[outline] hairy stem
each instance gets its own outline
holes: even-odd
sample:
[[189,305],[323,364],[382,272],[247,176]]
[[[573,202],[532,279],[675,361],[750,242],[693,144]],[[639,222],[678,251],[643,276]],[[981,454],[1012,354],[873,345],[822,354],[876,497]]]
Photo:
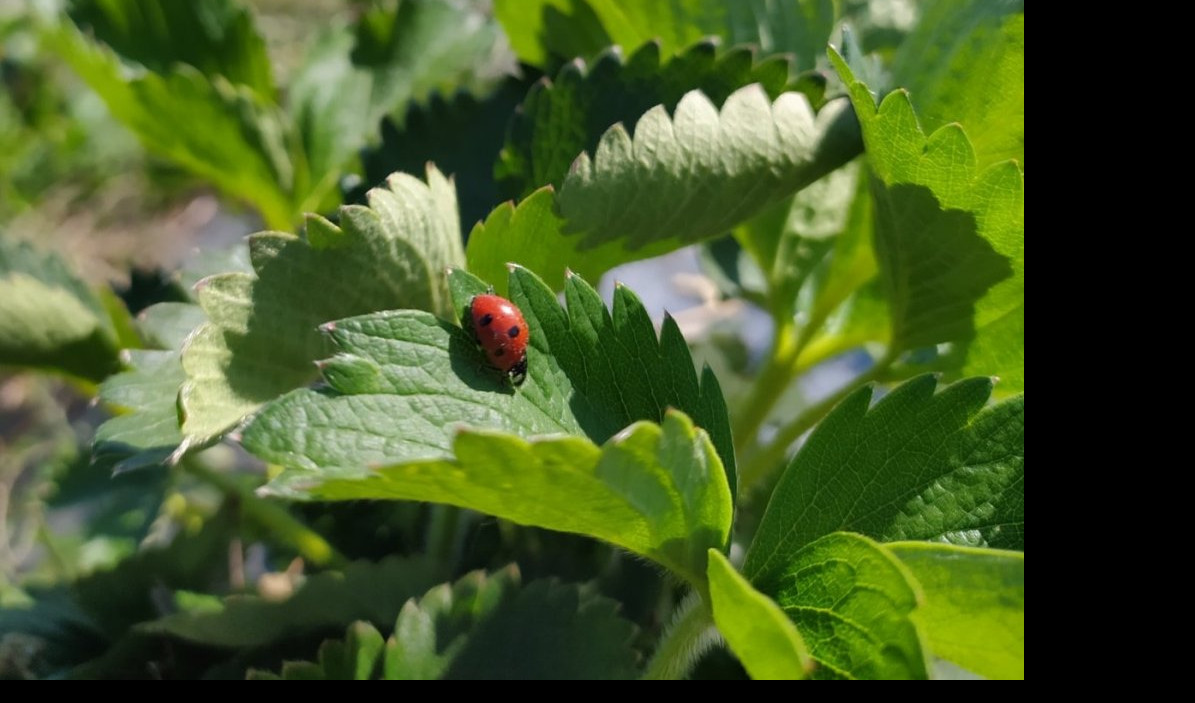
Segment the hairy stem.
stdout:
[[646,680],[678,680],[687,676],[699,659],[720,640],[713,623],[711,610],[697,592],[693,592],[678,607],[672,623],[664,633],[652,657],[642,678]]

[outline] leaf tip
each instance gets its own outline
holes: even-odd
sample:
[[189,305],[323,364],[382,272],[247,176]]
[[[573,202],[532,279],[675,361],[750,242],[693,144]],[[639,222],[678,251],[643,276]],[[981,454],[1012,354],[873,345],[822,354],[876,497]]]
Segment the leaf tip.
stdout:
[[323,333],[327,334],[331,334],[337,330],[337,326],[335,321],[331,321],[319,325],[318,330]]

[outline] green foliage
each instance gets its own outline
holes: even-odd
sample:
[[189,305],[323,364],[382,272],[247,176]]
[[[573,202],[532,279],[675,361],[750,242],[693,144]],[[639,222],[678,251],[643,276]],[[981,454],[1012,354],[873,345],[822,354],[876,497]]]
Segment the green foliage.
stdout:
[[711,602],[714,620],[723,636],[754,679],[784,680],[805,678],[814,665],[808,651],[794,624],[774,601],[755,590],[747,580],[740,575],[719,551],[709,550],[709,574]]
[[988,678],[1005,679],[1023,679],[1025,675],[1024,584],[1024,553],[915,542],[900,542],[886,545],[915,577],[926,597],[915,615],[934,654]]
[[753,83],[760,83],[771,100],[776,98],[788,87],[790,69],[787,61],[779,57],[757,63],[746,47],[718,53],[714,42],[705,40],[667,61],[662,61],[658,42],[647,42],[624,60],[621,51],[611,50],[600,54],[588,68],[581,60],[567,63],[551,81],[546,78],[535,84],[512,119],[508,137],[496,168],[502,175],[502,184],[508,196],[524,198],[537,188],[549,184],[559,187],[578,153],[595,151],[602,133],[617,123],[632,124],[655,105],[663,105],[668,112],[674,112],[683,95],[698,89],[717,106],[722,105],[733,91]]
[[377,563],[354,562],[342,570],[311,575],[291,597],[278,601],[258,596],[227,596],[216,609],[172,614],[140,625],[140,632],[163,634],[200,644],[229,648],[256,648],[311,633],[322,634],[357,620],[381,624],[392,622],[406,599],[418,595],[439,581],[435,566],[424,559],[390,558]]
[[[262,459],[293,468],[274,483],[274,490],[329,499],[389,497],[445,502],[505,517],[516,522],[594,535],[666,564],[696,583],[704,582],[706,548],[724,546],[730,523],[733,468],[718,458],[729,456],[727,420],[717,384],[707,371],[699,384],[691,359],[674,326],[666,326],[658,342],[640,302],[626,289],[618,291],[612,316],[594,290],[573,276],[566,285],[567,315],[546,286],[527,271],[514,268],[510,280],[512,300],[522,309],[530,328],[527,380],[517,388],[488,364],[468,332],[423,312],[400,311],[335,322],[325,327],[341,352],[321,365],[328,390],[297,390],[263,409],[244,431],[244,445]],[[471,296],[486,290],[481,282],[460,272],[453,275],[455,304],[463,312]],[[575,435],[532,443],[498,433],[471,433],[467,427],[490,428],[524,436]],[[669,406],[689,411],[704,430],[699,433],[685,416],[665,413]]]
[[54,253],[38,251],[29,244],[10,239],[0,231],[0,365],[20,365],[67,373],[93,381],[101,380],[119,367],[116,332],[111,318],[102,301]]
[[834,3],[827,0],[803,0],[787,3],[775,3],[759,0],[726,3],[715,0],[679,0],[667,3],[646,3],[628,0],[497,0],[495,10],[520,60],[544,68],[553,57],[566,59],[593,54],[611,44],[634,48],[654,39],[660,42],[663,55],[670,56],[710,35],[724,36],[730,45],[754,44],[767,53],[794,53],[803,68],[811,68],[827,41],[835,19]]
[[437,585],[417,601],[413,597],[403,607],[387,641],[376,629],[362,621],[349,626],[343,641],[326,641],[320,648],[318,662],[286,662],[280,676],[251,670],[250,679],[325,680],[533,679],[580,680],[632,678],[635,654],[629,645],[634,628],[615,614],[615,603],[577,588],[540,580],[522,587],[517,569],[508,568],[491,575],[473,571],[452,584]]
[[432,166],[425,183],[405,174],[395,174],[384,187],[369,192],[370,207],[352,205],[341,208],[339,227],[316,215],[308,218],[306,239],[280,233],[261,233],[250,238],[250,252],[255,274],[234,273],[209,277],[201,283],[197,299],[210,320],[192,335],[181,358],[187,377],[180,394],[186,447],[210,442],[270,399],[315,380],[315,362],[330,350],[317,325],[344,316],[378,310],[409,307],[446,313],[450,310],[444,269],[463,261],[455,201],[450,183]]
[[868,86],[856,80],[851,69],[837,54],[832,54],[841,77],[848,84],[876,180],[873,184],[877,206],[877,254],[892,310],[893,344],[898,350],[949,341],[964,344],[964,373],[998,373],[1002,393],[1014,393],[1024,389],[1024,175],[1017,163],[1005,161],[979,170],[972,142],[957,123],[943,126],[926,138],[906,92],[896,91],[884,99],[877,110]]
[[786,555],[833,531],[852,530],[883,541],[918,539],[1024,549],[1024,397],[984,408],[992,386],[989,379],[963,380],[935,394],[936,380],[925,375],[900,386],[869,409],[873,389],[864,387],[853,393],[819,424],[779,480],[747,556],[744,572],[754,581],[784,567]]

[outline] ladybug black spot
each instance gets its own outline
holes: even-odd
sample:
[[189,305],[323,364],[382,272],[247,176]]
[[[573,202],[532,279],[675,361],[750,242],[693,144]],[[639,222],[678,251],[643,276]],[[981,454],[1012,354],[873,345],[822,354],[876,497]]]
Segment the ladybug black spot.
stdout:
[[512,326],[508,331],[509,337],[514,338],[518,337],[521,329],[517,326]]
[[488,326],[493,322],[493,316],[488,313],[482,316],[478,321],[478,324],[483,327]]
[[500,357],[504,355],[505,353],[505,348],[501,347],[500,347],[493,351],[494,358],[495,357]]

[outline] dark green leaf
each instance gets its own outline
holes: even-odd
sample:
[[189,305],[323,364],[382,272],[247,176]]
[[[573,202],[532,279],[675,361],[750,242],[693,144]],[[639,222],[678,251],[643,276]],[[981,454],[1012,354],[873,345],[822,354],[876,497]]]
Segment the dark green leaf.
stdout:
[[119,368],[116,336],[108,312],[97,296],[54,254],[38,251],[26,243],[9,238],[0,231],[0,364],[13,364],[69,373],[93,381],[101,380]]
[[814,679],[923,679],[927,677],[926,658],[919,633],[911,616],[920,600],[913,581],[899,561],[878,544],[857,535],[835,532],[797,550],[778,553],[774,569],[750,577],[757,589],[772,596],[793,621],[815,659]]
[[970,548],[920,542],[901,542],[886,545],[904,564],[918,581],[924,593],[924,602],[914,615],[935,655],[986,677],[1002,679],[1025,679],[1024,553]]
[[394,621],[405,600],[423,592],[438,581],[437,570],[429,561],[415,558],[389,558],[378,563],[354,562],[342,572],[325,572],[308,577],[302,586],[288,599],[278,602],[255,596],[230,596],[224,599],[223,607],[215,612],[181,612],[140,625],[141,632],[166,634],[196,643],[229,648],[261,647],[292,637],[340,628],[360,619],[384,628]]
[[101,467],[109,467],[115,473],[162,465],[182,441],[177,412],[177,393],[185,378],[178,351],[130,350],[126,352],[129,369],[108,378],[100,387],[99,398],[120,414],[97,427],[93,452],[95,460]]
[[1024,400],[1022,396],[984,409],[993,385],[988,378],[963,380],[935,394],[936,380],[924,375],[902,385],[869,409],[873,389],[863,388],[849,396],[816,427],[778,483],[747,556],[744,572],[754,581],[783,567],[788,554],[824,535],[841,529],[861,532],[879,540],[930,539],[977,545],[1024,548]]

